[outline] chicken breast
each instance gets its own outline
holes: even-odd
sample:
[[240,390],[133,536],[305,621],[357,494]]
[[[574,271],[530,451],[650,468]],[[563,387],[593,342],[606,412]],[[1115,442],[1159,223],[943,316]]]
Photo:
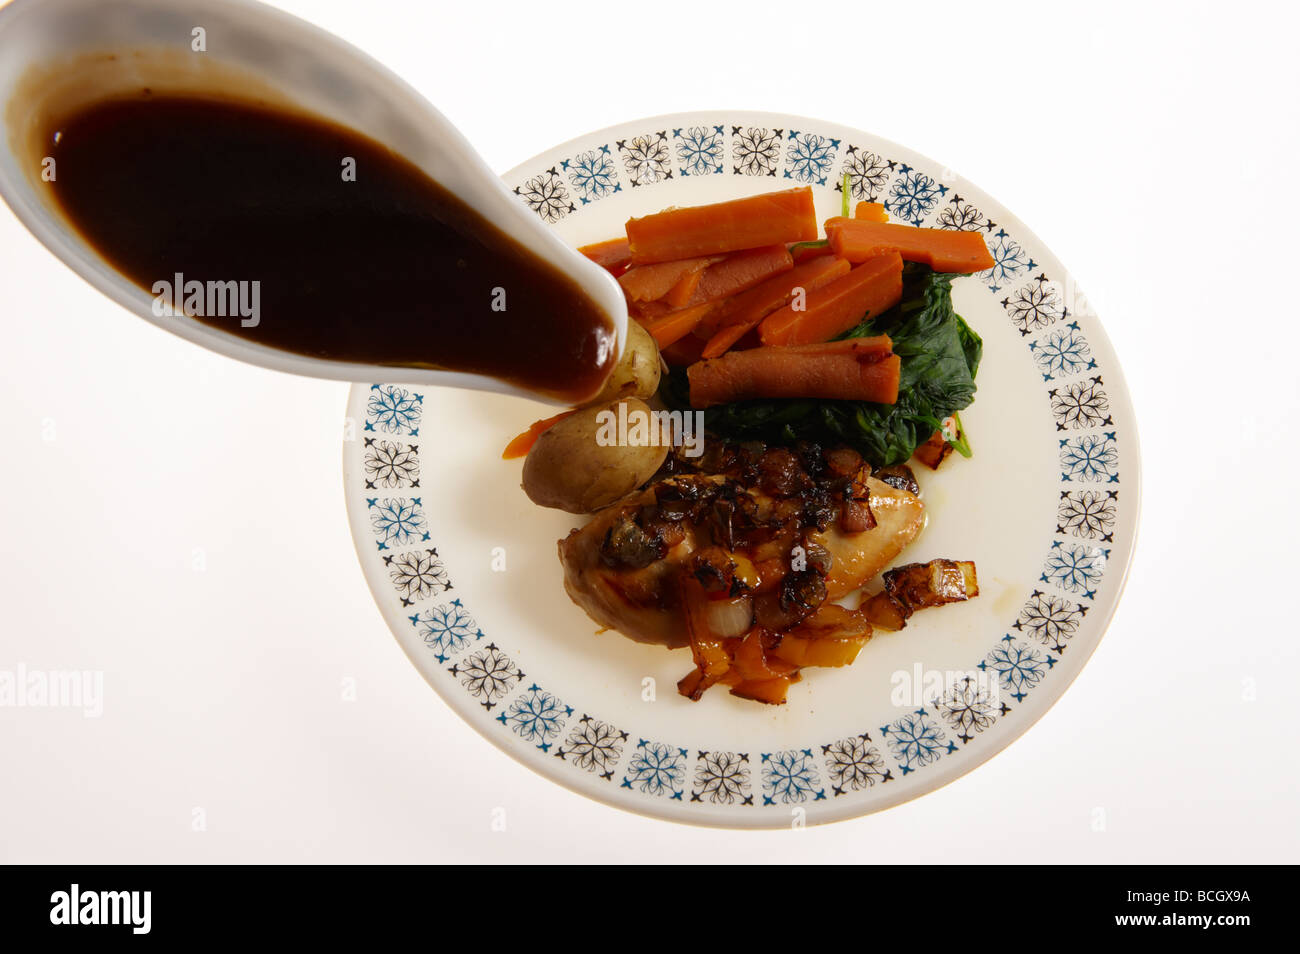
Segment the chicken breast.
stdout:
[[[874,478],[856,455],[857,464],[848,472],[810,479],[803,471],[789,480],[774,467],[751,467],[743,474],[671,476],[596,514],[588,525],[574,530],[558,544],[566,592],[595,622],[637,641],[677,648],[689,645],[688,624],[682,603],[680,581],[687,576],[731,588],[726,593],[752,595],[757,607],[766,593],[770,606],[788,608],[787,592],[811,588],[817,592],[816,603],[837,599],[863,586],[892,562],[922,529],[926,513],[919,496]],[[731,566],[726,573],[713,574],[719,555]]]

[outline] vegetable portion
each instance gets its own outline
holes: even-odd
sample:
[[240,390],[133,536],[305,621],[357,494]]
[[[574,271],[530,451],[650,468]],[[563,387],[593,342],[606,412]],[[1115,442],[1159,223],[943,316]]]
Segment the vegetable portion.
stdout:
[[974,562],[937,559],[924,564],[919,563],[907,564],[883,573],[884,591],[863,601],[862,611],[872,624],[891,631],[902,630],[915,610],[968,600],[980,594]]
[[[846,339],[888,335],[901,362],[897,401],[890,405],[860,400],[829,400],[809,398],[739,400],[711,407],[705,411],[706,428],[718,436],[739,440],[757,439],[788,443],[800,439],[820,442],[829,447],[844,442],[879,467],[903,463],[943,424],[944,419],[967,407],[975,397],[975,376],[983,349],[979,337],[952,308],[951,275],[934,272],[923,265],[904,265],[902,298],[898,305],[844,333]],[[670,407],[692,407],[688,375],[677,368],[661,382],[660,396]]]
[[525,459],[522,475],[522,487],[531,500],[538,505],[578,514],[592,513],[617,501],[637,489],[653,476],[667,456],[668,448],[659,442],[616,444],[602,443],[596,438],[610,415],[614,418],[652,420],[649,405],[637,398],[625,398],[604,406],[589,406],[572,412],[542,431]]
[[855,219],[880,223],[888,222],[888,215],[883,205],[878,203],[864,201],[858,203],[853,216]]
[[647,264],[737,251],[772,245],[818,239],[818,228],[811,186],[784,191],[769,193],[708,205],[671,209],[627,221],[626,229],[632,263]]
[[[794,302],[768,316],[761,324],[759,333],[762,344],[783,346],[807,344],[830,340],[854,327],[866,316],[878,315],[897,303],[902,295],[902,260],[897,253],[888,253],[862,263],[842,277],[808,294],[804,303]],[[796,309],[795,304],[803,304],[802,309]]]
[[710,358],[719,356],[755,328],[771,313],[785,306],[800,288],[809,293],[849,273],[851,267],[847,261],[834,256],[822,256],[800,262],[791,269],[725,302],[705,323],[716,328],[702,352],[703,357]]
[[703,271],[697,288],[688,301],[692,305],[720,301],[750,290],[771,277],[790,270],[793,266],[793,259],[788,249],[783,245],[771,245],[737,252],[711,265]]
[[688,369],[691,406],[701,408],[758,398],[818,398],[893,403],[898,397],[901,360],[891,352],[889,336],[882,336],[800,346],[762,348],[730,352],[718,358],[701,360]]
[[667,312],[657,317],[644,320],[642,324],[645,329],[655,340],[660,348],[666,348],[692,332],[705,316],[717,307],[716,302],[706,302],[702,304]]
[[569,410],[535,422],[527,429],[509,442],[503,452],[502,458],[506,460],[516,459],[526,456],[541,435],[553,425],[572,414],[575,410]]
[[628,241],[625,236],[583,246],[577,249],[580,253],[618,277],[631,265],[631,255]]
[[922,263],[942,272],[971,273],[991,268],[995,263],[982,236],[977,232],[922,228],[857,218],[835,217],[827,220],[825,227],[830,244],[836,253],[852,262],[861,262],[885,252],[896,251],[907,261]]
[[[698,286],[699,276],[709,265],[720,259],[710,257],[698,257],[654,264],[632,266],[617,278],[629,300],[637,302],[653,301],[664,297],[674,290],[680,283],[693,277]],[[687,297],[694,291],[693,285]]]

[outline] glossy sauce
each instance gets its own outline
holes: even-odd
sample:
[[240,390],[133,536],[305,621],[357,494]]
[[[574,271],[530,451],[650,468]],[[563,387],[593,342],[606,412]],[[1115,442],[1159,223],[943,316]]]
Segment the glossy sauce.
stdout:
[[[186,282],[258,282],[258,320],[189,313],[169,320],[196,320],[257,343],[297,354],[330,360],[482,373],[560,400],[577,401],[596,392],[616,360],[612,321],[573,281],[519,245],[406,160],[353,130],[309,116],[251,104],[143,91],[136,96],[94,103],[49,124],[45,153],[55,158],[57,174],[51,186],[64,215],[108,263],[147,291],[180,273]],[[344,181],[344,157],[355,159],[355,181]]]

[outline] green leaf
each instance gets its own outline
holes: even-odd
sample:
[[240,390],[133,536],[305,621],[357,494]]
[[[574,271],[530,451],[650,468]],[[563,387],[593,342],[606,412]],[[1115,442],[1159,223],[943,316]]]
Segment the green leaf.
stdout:
[[963,425],[959,414],[955,413],[952,416],[955,422],[956,430],[956,437],[947,441],[959,454],[968,459],[973,457],[973,452]]
[[789,251],[793,254],[798,251],[803,249],[820,248],[825,248],[829,246],[828,240],[818,240],[794,243],[789,246]]

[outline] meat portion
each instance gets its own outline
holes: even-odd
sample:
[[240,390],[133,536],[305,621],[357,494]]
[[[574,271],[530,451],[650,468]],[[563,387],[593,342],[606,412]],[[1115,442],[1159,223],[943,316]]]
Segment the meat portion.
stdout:
[[689,639],[675,581],[696,548],[695,534],[688,531],[676,545],[664,548],[662,556],[639,567],[631,560],[612,567],[607,557],[607,541],[614,544],[633,535],[636,514],[642,508],[655,504],[657,487],[651,487],[618,504],[597,513],[588,525],[571,531],[559,544],[566,592],[595,622],[640,642],[658,643],[673,649],[688,646]]
[[874,478],[867,478],[866,483],[870,493],[870,510],[875,519],[875,527],[860,534],[846,534],[837,527],[812,536],[830,551],[832,562],[827,578],[827,594],[829,599],[838,599],[860,588],[897,558],[903,550],[916,536],[924,525],[924,507],[919,497]]
[[688,600],[732,600],[730,623],[734,624],[735,605],[750,599],[757,625],[774,643],[815,614],[822,604],[860,588],[898,556],[924,525],[924,507],[917,495],[876,479],[855,452],[727,447],[697,464],[676,459],[668,475],[627,499],[596,514],[589,524],[570,533],[558,546],[567,593],[596,622],[635,640],[675,648],[692,645]]

